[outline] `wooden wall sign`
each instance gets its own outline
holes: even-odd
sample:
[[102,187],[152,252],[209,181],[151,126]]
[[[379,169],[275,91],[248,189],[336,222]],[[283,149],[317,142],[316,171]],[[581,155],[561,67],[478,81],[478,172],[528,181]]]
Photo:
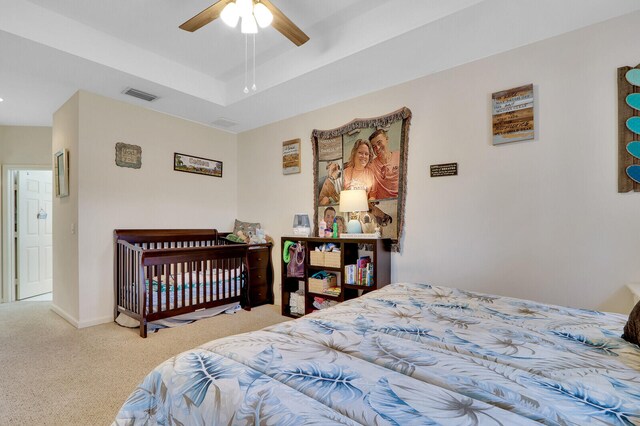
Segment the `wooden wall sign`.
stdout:
[[450,176],[454,176],[458,174],[458,163],[446,163],[444,164],[436,164],[430,166],[430,176],[433,177]]
[[296,139],[283,142],[282,160],[283,162],[283,174],[287,175],[290,174],[300,173],[301,171],[300,142],[301,143],[300,139]]
[[626,66],[618,68],[618,193],[624,193],[632,191],[640,193],[640,68],[639,64],[635,68]]
[[533,84],[523,86],[514,88],[492,94],[493,129],[493,145],[526,140],[534,139],[534,101]]

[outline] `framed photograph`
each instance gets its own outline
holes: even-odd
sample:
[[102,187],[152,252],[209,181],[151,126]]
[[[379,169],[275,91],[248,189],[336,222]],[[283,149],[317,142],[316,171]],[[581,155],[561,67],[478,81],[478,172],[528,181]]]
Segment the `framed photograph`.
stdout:
[[213,160],[195,156],[178,153],[174,153],[174,170],[191,173],[200,174],[217,177],[222,177],[223,171],[223,164],[221,161]]
[[54,162],[55,174],[54,178],[55,182],[55,193],[56,197],[65,197],[69,195],[69,185],[68,154],[68,150],[64,149],[54,154]]
[[283,175],[301,173],[300,145],[300,139],[291,140],[283,142],[283,150],[282,154],[283,168]]

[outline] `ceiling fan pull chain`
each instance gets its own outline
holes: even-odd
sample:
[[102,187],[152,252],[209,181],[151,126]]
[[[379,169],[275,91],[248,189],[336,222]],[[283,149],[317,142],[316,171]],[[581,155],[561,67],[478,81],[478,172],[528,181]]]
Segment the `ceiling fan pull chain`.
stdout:
[[254,91],[254,93],[257,89],[256,82],[255,84],[256,66],[256,60],[255,62],[256,51],[255,42],[256,38],[254,33],[253,36],[253,80],[252,91]]
[[246,95],[249,91],[247,83],[248,77],[248,36],[249,35],[245,34],[245,83],[244,92]]

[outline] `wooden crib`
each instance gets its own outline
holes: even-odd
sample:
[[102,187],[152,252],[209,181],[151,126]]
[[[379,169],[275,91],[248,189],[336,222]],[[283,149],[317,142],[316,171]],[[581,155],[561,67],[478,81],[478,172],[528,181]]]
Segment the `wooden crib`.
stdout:
[[148,322],[235,302],[239,302],[246,310],[250,310],[247,271],[247,257],[248,245],[227,243],[215,230],[194,229],[190,230],[114,230],[114,280],[115,302],[114,319],[120,312],[140,321],[140,335],[146,338]]

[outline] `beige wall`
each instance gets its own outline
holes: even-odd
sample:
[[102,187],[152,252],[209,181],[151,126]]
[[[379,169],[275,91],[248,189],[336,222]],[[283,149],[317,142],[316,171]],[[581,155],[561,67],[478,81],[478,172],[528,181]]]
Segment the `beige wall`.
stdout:
[[[77,176],[77,188],[72,187],[71,192],[77,195],[77,255],[64,253],[60,262],[74,268],[73,262],[77,261],[78,303],[77,326],[82,327],[113,320],[113,230],[117,228],[213,228],[231,230],[236,215],[237,197],[237,148],[235,135],[146,109],[81,91],[73,97],[78,97],[78,112],[67,121],[77,120],[79,146],[71,152],[71,158],[77,158],[79,163],[71,168],[70,175]],[[219,178],[173,171],[173,152],[178,152],[222,161],[224,176]],[[142,169],[121,168],[115,165],[115,145],[118,141],[142,147]],[[75,238],[71,233],[73,212],[57,215],[54,208],[54,217],[62,229],[56,228],[59,238]]]
[[[616,67],[639,63],[640,46],[637,42],[638,12],[615,20],[518,49],[296,117],[239,135],[239,157],[248,173],[239,175],[238,215],[244,220],[259,221],[276,238],[291,231],[292,215],[297,212],[313,213],[311,130],[335,128],[357,117],[376,117],[405,106],[413,111],[410,133],[405,235],[402,253],[392,256],[392,279],[396,281],[418,281],[580,307],[627,312],[631,308],[630,297],[623,285],[640,278],[640,220],[640,194],[617,194],[617,102]],[[492,147],[490,93],[529,83],[535,84],[537,140]],[[302,174],[282,176],[281,166],[282,141],[302,138]],[[429,164],[459,162],[459,177],[429,178]],[[279,297],[279,266],[276,267],[276,297]],[[275,250],[274,261],[279,265],[281,255]]]
[[[51,167],[52,128],[48,127],[12,126],[0,126],[0,164],[7,165],[44,166]],[[10,283],[4,282],[2,286],[2,300],[10,300]],[[2,238],[2,231],[0,231],[0,238]],[[4,184],[1,189],[4,191]],[[2,228],[4,232],[4,225]]]
[[51,165],[51,151],[52,131],[51,127],[8,126],[0,126],[0,163],[4,164],[19,165]]
[[[53,197],[53,302],[52,309],[73,324],[77,326],[79,322],[79,282],[78,261],[79,243],[77,230],[78,216],[78,175],[80,151],[79,138],[79,110],[80,98],[78,92],[53,114],[53,137],[52,152],[57,152],[65,149],[68,150],[69,168],[69,197]],[[72,226],[76,228],[76,232],[71,233]]]

